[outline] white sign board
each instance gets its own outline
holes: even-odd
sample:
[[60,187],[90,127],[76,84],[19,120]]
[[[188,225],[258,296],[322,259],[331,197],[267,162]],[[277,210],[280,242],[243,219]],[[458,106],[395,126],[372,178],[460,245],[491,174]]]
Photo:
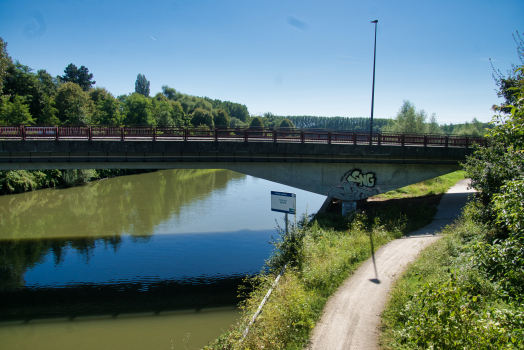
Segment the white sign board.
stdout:
[[296,194],[283,192],[271,191],[271,210],[274,211],[291,214],[296,215]]

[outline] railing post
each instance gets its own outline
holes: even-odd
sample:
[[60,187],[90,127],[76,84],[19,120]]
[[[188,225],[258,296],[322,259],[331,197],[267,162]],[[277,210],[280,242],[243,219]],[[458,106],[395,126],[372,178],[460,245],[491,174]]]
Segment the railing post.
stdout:
[[427,134],[425,134],[424,137],[424,147],[427,147],[428,137],[427,139]]
[[244,129],[244,142],[248,142],[248,138],[247,129]]
[[445,136],[445,147],[448,148],[449,140],[449,136]]
[[124,141],[125,139],[124,132],[124,128],[122,125],[121,130],[121,141]]
[[405,134],[402,134],[401,139],[401,145],[404,146],[405,144]]
[[466,135],[465,146],[467,148],[469,148],[469,141],[468,143],[469,139]]
[[58,131],[59,133],[59,127],[57,126],[55,126],[55,140],[59,141],[57,140],[59,140]]
[[276,143],[277,141],[277,130],[275,127],[273,130],[273,142]]
[[301,143],[305,143],[305,134],[303,130],[301,132]]
[[88,133],[88,140],[91,141],[92,141],[92,128],[93,127],[89,126]]
[[331,131],[328,131],[328,144],[331,144],[332,142],[332,138]]
[[380,147],[381,144],[381,137],[382,137],[381,133],[378,133],[378,142],[377,142]]
[[156,127],[153,127],[153,141],[156,141]]
[[20,132],[22,140],[25,141],[26,139],[25,131],[25,127],[21,125],[20,126]]
[[215,128],[215,141],[218,141],[218,130],[219,129]]

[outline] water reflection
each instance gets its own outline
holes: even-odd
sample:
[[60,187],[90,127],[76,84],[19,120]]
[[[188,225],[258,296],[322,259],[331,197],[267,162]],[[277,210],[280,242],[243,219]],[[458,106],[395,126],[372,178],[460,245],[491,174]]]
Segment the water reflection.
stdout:
[[[83,315],[118,315],[137,311],[160,315],[169,310],[196,309],[237,305],[237,288],[244,277],[259,272],[273,247],[267,243],[275,232],[275,219],[282,215],[270,211],[270,190],[288,191],[292,189],[263,180],[224,170],[168,170],[100,181],[76,188],[43,191],[0,197],[0,320],[64,317],[74,320]],[[307,205],[318,209],[325,197],[298,191],[297,212],[304,212]]]
[[[215,191],[224,189],[230,180],[242,180],[246,175],[224,170],[178,170],[176,171],[160,171],[147,174],[127,176],[93,182],[86,185],[65,190],[48,189],[24,194],[0,197],[0,240],[13,239],[28,239],[58,237],[103,237],[127,234],[138,236],[137,240],[144,240],[143,236],[151,235],[158,224],[169,219],[177,220],[181,210],[195,202],[206,198]],[[85,244],[90,244],[88,239]]]

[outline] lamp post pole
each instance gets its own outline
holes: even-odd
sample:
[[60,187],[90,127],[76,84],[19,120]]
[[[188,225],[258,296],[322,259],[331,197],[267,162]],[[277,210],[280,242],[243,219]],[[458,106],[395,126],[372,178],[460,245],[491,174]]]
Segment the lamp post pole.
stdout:
[[378,20],[376,20],[369,22],[375,24],[375,33],[374,52],[374,56],[373,73],[372,94],[371,112],[370,127],[370,139],[369,144],[372,145],[373,141],[373,119],[374,99],[374,94],[375,76],[375,72],[376,52],[376,40],[377,26]]

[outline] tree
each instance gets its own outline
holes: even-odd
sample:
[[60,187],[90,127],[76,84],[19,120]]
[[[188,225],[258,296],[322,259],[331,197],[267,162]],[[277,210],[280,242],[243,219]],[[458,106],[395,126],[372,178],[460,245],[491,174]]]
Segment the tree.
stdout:
[[[464,166],[471,180],[471,186],[481,192],[485,203],[489,203],[494,197],[499,199],[498,207],[503,208],[509,213],[501,201],[511,202],[512,198],[505,196],[504,192],[516,194],[515,189],[522,185],[517,182],[522,181],[524,170],[524,78],[523,74],[524,66],[520,66],[518,74],[522,75],[514,88],[515,94],[514,104],[508,105],[495,106],[494,110],[504,113],[502,108],[509,108],[510,112],[509,116],[498,114],[493,117],[494,128],[488,130],[487,137],[489,142],[487,147],[477,147],[473,155],[468,158]],[[487,209],[487,217],[495,216],[492,205],[488,204]]]
[[7,70],[10,65],[12,65],[12,61],[10,57],[7,52],[7,42],[4,42],[2,38],[0,38],[0,96],[2,95],[3,85],[4,79],[7,73]]
[[93,113],[92,118],[92,122],[99,124],[117,125],[122,123],[122,116],[120,112],[121,107],[119,101],[108,91],[104,88],[95,87],[97,88],[89,90],[89,96],[94,105]]
[[176,89],[172,88],[167,85],[163,85],[162,88],[163,94],[170,100],[176,100],[176,96],[177,92]]
[[67,82],[58,89],[55,98],[55,106],[58,110],[57,117],[62,123],[71,124],[90,124],[93,104],[88,95],[77,83]]
[[279,125],[280,128],[294,128],[294,124],[288,119],[286,118],[282,120]]
[[156,122],[153,115],[152,101],[147,97],[141,94],[137,93],[133,93],[125,99],[125,104],[124,108],[126,115],[124,121],[125,124],[148,125],[152,125]]
[[93,74],[89,73],[88,67],[82,66],[78,69],[72,62],[64,69],[64,75],[60,78],[64,82],[70,82],[78,84],[82,89],[84,91],[88,91],[91,87],[97,81],[91,81],[93,78]]
[[178,101],[170,101],[172,108],[172,114],[171,116],[175,124],[176,125],[181,126],[188,125],[190,124],[190,120],[185,114],[181,105]]
[[16,125],[23,125],[34,124],[34,120],[31,115],[29,111],[29,106],[25,102],[25,98],[21,96],[15,96],[13,102],[6,101],[6,103],[2,105],[0,112],[0,122],[7,124]]
[[414,105],[408,100],[404,100],[402,105],[394,120],[390,120],[387,126],[386,126],[381,130],[391,132],[414,133],[426,133],[428,129],[426,124],[427,114],[424,110],[417,111]]
[[70,63],[64,70],[64,74],[65,75],[61,76],[61,80],[65,83],[68,82],[77,83],[78,77],[78,68],[72,63]]
[[198,108],[191,114],[191,124],[194,126],[199,126],[203,125],[207,126],[212,127],[214,126],[213,117],[213,115],[208,111],[204,109]]
[[257,116],[253,118],[250,123],[250,127],[264,127],[263,121],[261,117]]
[[170,125],[168,126],[174,125],[174,121],[172,117],[173,111],[172,105],[166,96],[162,93],[157,93],[152,101],[153,105],[153,115],[157,125]]
[[135,92],[142,95],[146,97],[149,97],[150,91],[150,83],[143,74],[138,74],[135,84]]
[[82,65],[78,71],[78,75],[77,84],[81,86],[83,90],[83,91],[87,91],[91,89],[92,85],[96,84],[96,81],[92,81],[93,77],[93,74],[89,72],[88,68]]
[[39,84],[44,94],[48,96],[53,96],[56,92],[58,88],[56,81],[46,70],[42,69],[37,71],[37,76]]
[[427,132],[430,134],[442,134],[443,132],[438,123],[436,119],[436,115],[437,114],[433,113],[430,118],[430,121],[428,125],[427,126]]
[[38,119],[38,124],[56,125],[60,124],[60,120],[56,117],[58,111],[54,106],[54,102],[51,97],[45,95],[44,100],[43,106],[41,114]]
[[230,122],[230,118],[226,111],[222,110],[224,109],[219,109],[218,108],[216,118],[215,116],[214,121],[215,125],[226,126],[228,126]]
[[246,124],[237,118],[232,117],[230,121],[230,126],[233,127],[245,127],[246,125]]

